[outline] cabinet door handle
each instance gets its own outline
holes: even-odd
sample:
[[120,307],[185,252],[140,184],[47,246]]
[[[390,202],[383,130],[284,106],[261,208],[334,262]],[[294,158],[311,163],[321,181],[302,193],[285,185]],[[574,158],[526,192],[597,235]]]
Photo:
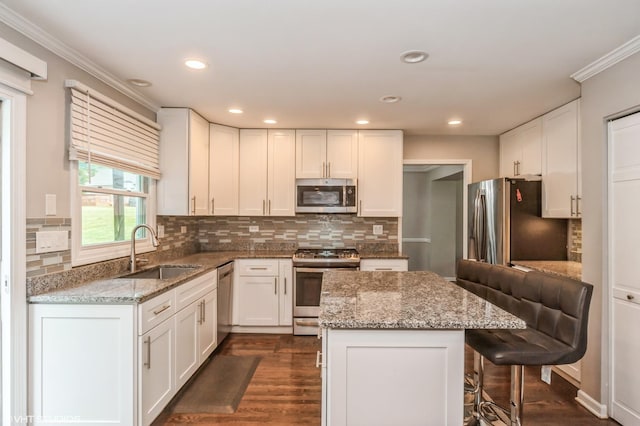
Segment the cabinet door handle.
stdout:
[[204,300],[203,299],[201,303],[202,309],[201,307],[202,317],[202,323],[203,325],[206,321],[206,301]]
[[151,368],[151,336],[149,336],[144,340],[146,340],[145,343],[147,346],[147,359],[145,363],[143,365],[149,369]]
[[214,215],[215,213],[215,202],[213,197],[211,200],[211,214]]
[[574,207],[574,202],[575,198],[572,194],[572,196],[570,196],[570,213],[572,217],[575,216]]
[[287,279],[288,278],[284,277],[284,293],[286,296],[287,292]]
[[361,215],[362,213],[362,202],[360,199],[359,202],[358,213],[356,214]]
[[576,196],[576,216],[580,217],[581,216],[581,212],[580,205],[581,198],[580,196]]
[[328,162],[327,169],[327,177],[331,177],[331,164],[332,163]]
[[196,197],[194,197],[196,196],[192,197],[192,215],[195,215],[196,209]]
[[265,215],[265,210],[266,212],[265,207],[266,203],[264,199],[263,198],[262,207],[262,214]]
[[325,178],[326,176],[326,165],[324,161],[322,164],[322,177]]
[[170,308],[171,307],[170,303],[169,305],[164,305],[161,309],[157,310],[154,310],[153,313],[154,315],[158,315],[163,312]]
[[277,294],[277,282],[278,278],[276,276],[274,279],[274,294]]
[[514,176],[517,176],[517,163],[515,160],[513,163],[513,170]]
[[268,203],[268,215],[271,215],[271,201],[269,198]]

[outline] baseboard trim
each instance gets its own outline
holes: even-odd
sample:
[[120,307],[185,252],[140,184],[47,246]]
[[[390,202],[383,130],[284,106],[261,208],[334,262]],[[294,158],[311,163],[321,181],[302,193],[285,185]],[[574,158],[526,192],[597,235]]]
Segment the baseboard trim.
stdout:
[[577,402],[597,417],[601,419],[608,419],[607,409],[607,405],[602,404],[593,398],[585,392],[581,390],[578,390],[577,396],[575,399]]

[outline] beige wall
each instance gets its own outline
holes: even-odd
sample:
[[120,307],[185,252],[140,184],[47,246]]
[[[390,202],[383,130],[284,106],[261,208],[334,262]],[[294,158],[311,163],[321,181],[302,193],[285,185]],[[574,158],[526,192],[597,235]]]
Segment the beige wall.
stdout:
[[497,136],[448,136],[404,136],[404,159],[434,160],[433,159],[461,160],[472,159],[472,182],[499,177],[499,141]]
[[4,24],[0,22],[0,37],[47,62],[48,68],[48,81],[32,81],[33,96],[29,96],[27,102],[27,141],[26,154],[27,158],[26,203],[26,215],[30,218],[44,217],[45,194],[57,194],[57,217],[70,218],[70,189],[69,162],[67,158],[66,117],[66,102],[64,84],[64,79],[75,79],[149,118],[155,120],[155,113],[146,109],[129,98],[15,31]]
[[595,286],[590,312],[590,320],[588,349],[583,362],[582,390],[605,405],[608,399],[608,359],[606,347],[608,347],[607,300],[608,283],[606,277],[607,272],[606,231],[607,204],[602,201],[606,200],[607,164],[607,131],[606,120],[627,112],[640,110],[640,86],[637,79],[640,74],[640,54],[635,54],[622,62],[587,80],[582,85],[581,123],[582,139],[582,212],[582,253],[583,280]]

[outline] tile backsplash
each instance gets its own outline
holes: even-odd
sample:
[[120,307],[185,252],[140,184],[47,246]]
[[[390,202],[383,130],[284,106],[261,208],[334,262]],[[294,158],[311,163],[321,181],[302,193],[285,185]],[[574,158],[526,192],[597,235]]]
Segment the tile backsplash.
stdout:
[[569,260],[571,261],[582,262],[582,228],[581,219],[569,219]]
[[[363,218],[352,215],[324,214],[309,214],[290,217],[202,217],[199,222],[198,241],[202,251],[233,250],[294,249],[298,247],[331,248],[354,247],[363,252],[398,251],[398,218]],[[373,225],[382,225],[381,235],[373,235]]]
[[[27,277],[48,274],[72,269],[71,268],[71,218],[50,218],[29,218],[26,222],[26,273]],[[68,245],[69,249],[61,251],[46,253],[36,253],[36,233],[42,231],[67,231],[69,240]]]

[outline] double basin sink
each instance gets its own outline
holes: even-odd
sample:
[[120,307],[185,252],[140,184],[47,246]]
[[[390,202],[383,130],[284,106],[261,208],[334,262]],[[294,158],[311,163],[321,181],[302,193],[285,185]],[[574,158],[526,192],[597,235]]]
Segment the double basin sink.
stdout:
[[132,273],[118,277],[121,279],[153,279],[168,280],[193,272],[199,268],[195,266],[171,265],[160,265],[155,267],[141,271]]

